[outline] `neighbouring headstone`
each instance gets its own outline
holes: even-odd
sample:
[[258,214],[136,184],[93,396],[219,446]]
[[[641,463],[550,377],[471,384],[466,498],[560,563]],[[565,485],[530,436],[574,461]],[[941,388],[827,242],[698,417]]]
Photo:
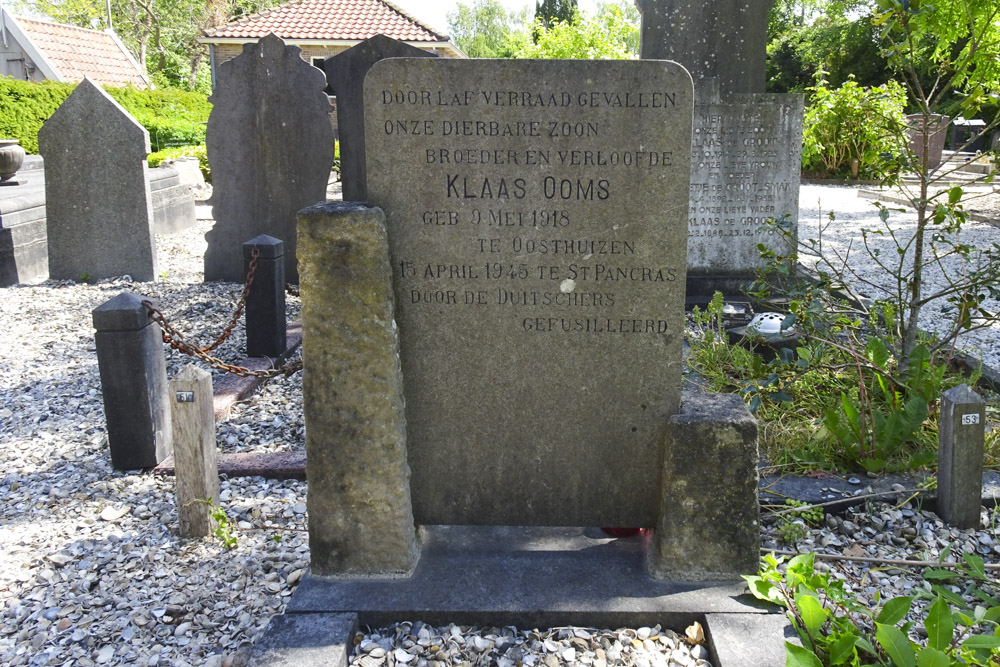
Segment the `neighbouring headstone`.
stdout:
[[247,356],[278,358],[286,352],[287,336],[285,289],[284,245],[282,241],[267,235],[261,235],[243,244],[244,274],[248,275],[252,266],[253,278],[246,298],[245,315]]
[[938,513],[946,523],[963,529],[979,528],[984,460],[986,415],[984,399],[966,385],[963,384],[943,392],[940,407],[937,505]]
[[392,57],[436,57],[436,54],[380,34],[365,40],[345,51],[325,59],[323,66],[329,84],[327,92],[336,96],[341,166],[342,195],[343,201],[367,201],[367,180],[365,162],[365,133],[363,86],[365,76],[375,62]]
[[764,92],[768,12],[774,0],[714,0],[710,2],[693,2],[689,0],[637,0],[636,4],[642,14],[640,57],[644,59],[664,59],[676,61],[689,70],[700,96],[704,79],[718,79],[721,94]]
[[299,47],[289,46],[272,33],[255,43],[245,44],[241,55],[219,66],[215,90],[210,99],[214,106],[208,122],[206,142],[213,179],[213,215],[216,223],[206,235],[208,246],[205,257],[205,281],[243,282],[242,242],[265,233],[285,242],[285,269],[287,280],[297,284],[295,217],[298,210],[324,199],[333,161],[334,139],[329,117],[332,108],[324,91],[326,82],[322,72],[302,60]]
[[148,132],[103,90],[89,79],[84,79],[38,131],[39,150],[45,160],[45,179],[49,277],[53,279],[92,280],[127,275],[138,281],[152,281],[156,275],[156,259],[152,226],[153,216],[146,158],[150,151]]
[[403,394],[386,231],[382,211],[351,202],[327,202],[300,212],[303,340],[303,397],[306,422],[307,477],[309,481],[308,512],[312,571],[318,574],[403,576],[411,572],[417,560],[417,540],[411,508]]
[[803,108],[802,95],[742,94],[718,98],[707,93],[695,102],[688,249],[687,294],[692,297],[710,297],[716,290],[734,296],[755,279],[754,270],[762,264],[758,243],[783,256],[793,250],[783,236],[767,226],[771,219],[783,219],[794,237],[797,233]]
[[371,67],[365,87],[369,203],[386,211],[400,331],[414,515],[419,524],[458,524],[651,526],[657,518],[660,444],[666,423],[679,407],[692,97],[690,78],[677,64],[652,61],[628,62],[389,59]]
[[219,484],[212,383],[211,373],[192,364],[187,364],[170,383],[171,416],[174,450],[175,486],[179,519],[179,536],[184,537],[202,537],[210,534],[214,526],[211,504],[219,500]]
[[173,448],[167,376],[161,332],[149,317],[149,312],[143,304],[143,297],[128,293],[123,293],[92,310],[95,339],[112,464],[117,469],[123,470],[155,467],[171,454]]

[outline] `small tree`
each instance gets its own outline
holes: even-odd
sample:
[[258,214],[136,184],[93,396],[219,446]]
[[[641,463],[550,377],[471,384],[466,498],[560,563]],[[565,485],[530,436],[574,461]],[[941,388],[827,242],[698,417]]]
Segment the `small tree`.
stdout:
[[585,13],[578,14],[573,22],[555,22],[547,29],[537,19],[533,28],[535,41],[523,40],[514,51],[517,58],[606,59],[630,59],[638,57],[638,13],[630,14],[614,3],[604,3],[595,16]]
[[[956,316],[951,330],[932,347],[932,351],[949,345],[961,331],[989,326],[1000,319],[1000,313],[985,308],[986,297],[1000,298],[1000,246],[980,250],[953,240],[967,219],[962,205],[964,194],[962,187],[947,188],[940,185],[957,167],[934,171],[929,162],[931,137],[936,127],[936,112],[943,112],[953,116],[976,113],[986,101],[1000,96],[1000,4],[993,0],[955,0],[931,5],[920,0],[879,0],[881,12],[874,21],[883,26],[889,61],[902,78],[919,116],[915,130],[922,150],[915,151],[902,141],[911,168],[918,178],[916,187],[902,186],[907,199],[918,215],[914,238],[899,248],[912,258],[912,268],[893,268],[899,287],[893,296],[902,302],[893,326],[901,368],[906,369],[918,344],[919,316],[923,308],[932,301],[945,299],[953,305]],[[926,293],[925,274],[932,266],[941,271],[947,283],[944,289]],[[950,270],[945,259],[957,256],[963,260],[960,271]],[[922,76],[921,64],[929,68],[929,77]],[[987,131],[997,127],[997,118],[988,124]],[[980,180],[993,180],[995,170]],[[888,209],[882,208],[883,221],[888,217]]]

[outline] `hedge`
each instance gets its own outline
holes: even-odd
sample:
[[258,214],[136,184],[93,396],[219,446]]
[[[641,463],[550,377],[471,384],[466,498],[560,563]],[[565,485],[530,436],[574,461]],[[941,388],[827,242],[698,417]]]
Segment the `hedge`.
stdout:
[[[196,145],[204,143],[205,126],[211,107],[204,94],[170,89],[142,90],[131,87],[105,87],[106,91],[149,131],[152,151],[157,151],[173,146]],[[38,154],[37,134],[42,125],[74,89],[76,84],[45,81],[40,83],[24,81],[0,76],[0,138],[17,138],[29,154]]]

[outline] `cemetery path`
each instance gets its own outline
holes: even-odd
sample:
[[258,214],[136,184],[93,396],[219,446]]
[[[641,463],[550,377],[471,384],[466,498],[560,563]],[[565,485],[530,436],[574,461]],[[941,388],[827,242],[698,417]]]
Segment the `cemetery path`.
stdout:
[[[301,482],[243,478],[223,480],[219,503],[227,513],[238,546],[228,551],[215,539],[183,540],[176,537],[177,517],[172,479],[138,471],[118,472],[110,468],[90,311],[124,290],[152,297],[193,340],[211,340],[228,317],[239,286],[201,283],[207,220],[186,231],[157,238],[161,279],[153,284],[117,279],[90,285],[64,281],[4,288],[0,310],[0,422],[0,544],[0,663],[7,665],[239,665],[273,614],[281,613],[307,567],[310,555],[304,530],[306,486]],[[945,527],[935,515],[918,509],[874,503],[857,513],[830,518],[790,546],[765,525],[762,536],[765,544],[787,548],[892,558],[936,557],[946,548],[979,552],[991,563],[1000,560],[1000,512],[984,517],[983,531],[960,531]],[[220,451],[301,451],[303,442],[300,376],[270,381],[253,399],[237,407],[217,431]],[[802,222],[815,221],[821,209],[837,208],[838,220],[828,239],[845,245],[859,225],[876,223],[875,209],[851,188],[805,186],[802,193]],[[919,571],[879,570],[861,562],[832,567],[862,601],[876,593],[905,592],[923,584]],[[243,356],[241,329],[217,353],[232,361]],[[189,360],[168,352],[168,375],[174,376]],[[298,316],[298,299],[288,299],[289,319]],[[996,228],[973,232],[996,240]]]

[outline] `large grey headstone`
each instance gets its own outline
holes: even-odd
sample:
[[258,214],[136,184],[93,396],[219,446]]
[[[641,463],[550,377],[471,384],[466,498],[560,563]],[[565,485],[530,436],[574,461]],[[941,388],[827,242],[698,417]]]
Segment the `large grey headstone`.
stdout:
[[206,235],[208,246],[205,257],[205,280],[244,282],[242,243],[264,233],[284,242],[286,279],[298,283],[296,259],[296,213],[301,209],[324,200],[333,160],[334,139],[329,117],[331,107],[324,91],[326,83],[322,72],[301,59],[299,47],[286,46],[281,39],[272,34],[244,46],[241,55],[219,66],[216,87],[210,99],[214,106],[208,122],[206,144],[213,177],[213,215],[216,223]]
[[661,445],[668,420],[679,408],[693,92],[689,75],[675,63],[648,61],[540,61],[389,59],[372,66],[365,87],[369,203],[385,210],[397,305],[414,518],[418,524],[461,524],[653,526],[659,511]]
[[327,92],[336,95],[341,165],[342,197],[344,201],[363,202],[367,200],[367,181],[365,161],[364,111],[363,86],[365,76],[375,62],[392,57],[436,57],[436,54],[388,37],[384,35],[375,35],[345,51],[325,59],[323,66],[329,86]]
[[692,296],[711,296],[716,290],[733,295],[754,279],[754,271],[762,264],[758,243],[780,254],[788,254],[790,248],[782,235],[767,227],[770,219],[782,218],[797,233],[803,106],[802,95],[741,94],[728,96],[721,100],[706,95],[696,103],[694,121],[688,249],[688,294]]
[[764,93],[767,34],[767,15],[774,0],[714,0],[707,2],[695,2],[691,0],[636,0],[642,15],[640,57],[644,59],[667,59],[677,61],[691,72],[699,91],[702,79],[718,78],[722,93]]
[[53,279],[92,280],[127,275],[138,281],[152,281],[157,273],[152,222],[152,208],[146,158],[150,151],[148,132],[103,90],[89,79],[84,79],[39,130],[39,150],[45,161],[45,180],[49,277]]

